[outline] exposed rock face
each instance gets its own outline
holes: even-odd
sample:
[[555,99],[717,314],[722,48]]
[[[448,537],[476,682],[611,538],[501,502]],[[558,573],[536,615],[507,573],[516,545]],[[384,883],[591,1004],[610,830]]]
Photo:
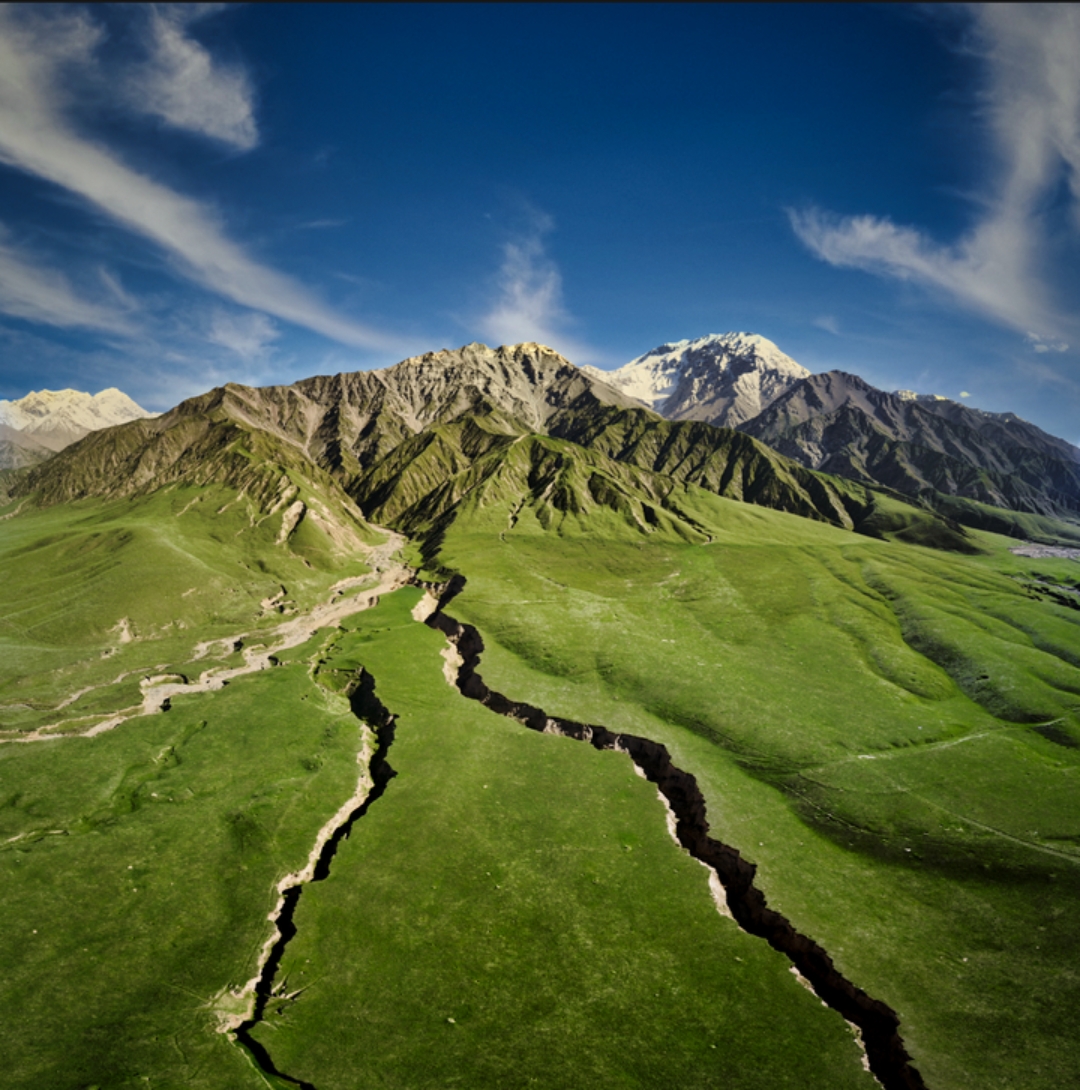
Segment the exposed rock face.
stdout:
[[551,417],[574,407],[635,406],[639,403],[601,382],[592,380],[545,345],[524,344],[494,349],[474,343],[456,351],[433,352],[406,360],[386,370],[314,377],[290,386],[251,387],[229,384],[188,400],[161,416],[136,420],[123,427],[87,436],[54,466],[39,469],[27,483],[41,490],[45,502],[60,502],[84,495],[124,495],[147,491],[178,480],[196,484],[219,481],[247,488],[254,498],[276,498],[277,478],[261,480],[258,464],[271,459],[285,467],[323,471],[352,492],[363,476],[409,438],[434,425],[479,413],[504,432],[544,431]]
[[1080,449],[1050,435],[1014,415],[983,412],[940,397],[880,391],[854,375],[835,371],[803,378],[758,415],[738,427],[808,467],[913,494],[935,491],[1021,511],[1055,516],[1080,511]]
[[70,389],[59,391],[36,391],[14,401],[0,400],[0,423],[18,432],[20,436],[50,451],[59,451],[91,432],[133,420],[154,417],[117,388],[109,388],[94,395]]
[[32,437],[6,424],[0,424],[0,469],[16,469],[38,464],[50,457],[53,452]]
[[583,370],[634,397],[671,420],[701,420],[718,426],[733,427],[754,417],[799,380],[811,374],[766,338],[747,333],[728,333],[663,344],[617,370],[608,373],[587,367]]
[[[264,512],[277,512],[296,500],[297,482],[308,509],[314,494],[345,523],[361,515],[414,536],[435,550],[445,528],[465,510],[521,511],[527,505],[542,526],[614,516],[634,530],[700,541],[708,537],[679,498],[688,486],[873,534],[876,500],[865,488],[835,481],[784,458],[748,436],[695,421],[667,422],[621,391],[588,375],[545,346],[525,344],[493,349],[474,344],[458,350],[425,354],[382,371],[314,377],[290,386],[251,388],[231,384],[185,402],[166,414],[90,434],[43,465],[26,471],[10,491],[17,496],[33,492],[46,505],[84,497],[144,494],[174,483],[231,485]],[[934,528],[945,547],[964,547],[961,534],[942,523]]]
[[883,486],[941,507],[947,496],[1050,517],[1074,517],[1080,509],[1080,450],[1011,414],[984,413],[940,396],[878,390],[856,376],[837,371],[813,375],[764,338],[746,333],[727,333],[662,345],[612,373],[583,368],[671,420],[698,420],[743,431],[804,466],[869,484]]
[[476,342],[456,350],[444,350],[410,358],[386,370],[314,377],[289,387],[318,407],[319,424],[307,439],[309,452],[322,464],[349,469],[353,458],[358,468],[367,468],[402,440],[432,425],[453,420],[475,411],[494,409],[534,431],[545,431],[553,415],[570,408],[595,405],[638,406],[638,402],[600,380],[592,379],[552,349],[532,342],[493,349]]

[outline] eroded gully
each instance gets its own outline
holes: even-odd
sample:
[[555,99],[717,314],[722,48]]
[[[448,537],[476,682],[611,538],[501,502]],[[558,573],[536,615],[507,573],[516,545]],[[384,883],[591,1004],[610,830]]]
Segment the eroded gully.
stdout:
[[316,1090],[313,1085],[278,1069],[266,1047],[253,1036],[253,1030],[265,1019],[268,1005],[274,1000],[289,1001],[297,998],[303,989],[290,992],[288,978],[275,982],[287,945],[297,932],[294,917],[301,895],[306,885],[326,879],[340,843],[347,838],[353,826],[382,795],[395,773],[387,760],[387,753],[393,741],[395,716],[388,711],[375,694],[375,679],[362,668],[356,681],[346,692],[353,714],[374,731],[376,744],[374,751],[366,744],[358,758],[363,771],[356,793],[322,829],[305,870],[285,877],[278,885],[280,896],[276,911],[269,916],[275,924],[275,932],[264,946],[257,975],[234,999],[249,996],[247,1014],[224,1019],[222,1029],[232,1032],[237,1042],[247,1049],[258,1067],[265,1073],[302,1090]]
[[674,837],[683,848],[716,875],[726,895],[727,907],[737,923],[748,933],[761,938],[789,958],[798,974],[823,1001],[857,1029],[864,1046],[867,1066],[885,1090],[927,1090],[924,1081],[912,1063],[900,1035],[899,1016],[886,1004],[869,996],[839,973],[825,949],[796,930],[784,916],[768,907],[764,894],[754,883],[756,867],[741,857],[739,851],[709,836],[705,801],[694,776],[674,766],[666,747],[647,738],[613,732],[604,727],[550,716],[540,708],[513,700],[487,687],[477,671],[484,644],[476,627],[459,622],[445,612],[445,607],[463,588],[466,580],[458,575],[443,587],[429,587],[429,610],[414,615],[445,635],[457,653],[456,670],[447,673],[462,694],[535,731],[564,735],[591,744],[595,749],[626,752],[639,771],[655,785],[674,817]]

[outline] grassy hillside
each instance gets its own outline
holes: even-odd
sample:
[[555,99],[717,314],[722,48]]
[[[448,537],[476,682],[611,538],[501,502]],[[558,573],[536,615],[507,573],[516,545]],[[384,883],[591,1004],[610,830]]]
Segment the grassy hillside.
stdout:
[[4,1085],[11,1088],[159,1086],[232,1089],[265,1086],[244,1054],[218,1031],[219,1015],[239,1006],[226,994],[251,979],[277,897],[275,883],[304,864],[319,829],[355,788],[361,730],[346,701],[312,685],[302,662],[238,681],[221,692],[179,699],[169,714],[141,717],[98,737],[0,745],[0,884],[4,924],[0,932],[0,1049],[4,1056]]
[[123,709],[139,705],[143,678],[170,670],[195,679],[205,670],[238,665],[237,635],[249,649],[272,642],[272,629],[326,596],[335,582],[369,571],[357,546],[380,537],[358,523],[348,552],[312,517],[301,520],[290,533],[285,502],[269,515],[236,490],[217,486],[208,488],[176,487],[139,501],[87,502],[41,509],[30,508],[0,522],[0,558],[5,576],[0,586],[0,736],[48,727],[61,731],[83,731]]
[[330,877],[302,897],[278,981],[294,998],[277,1004],[256,1033],[280,1070],[319,1087],[541,1086],[578,1087],[871,1087],[848,1026],[796,982],[783,958],[715,911],[703,871],[668,836],[661,801],[622,754],[593,752],[568,739],[532,733],[458,696],[443,678],[440,636],[411,619],[419,591],[400,591],[376,610],[356,616],[327,652],[323,673],[330,685],[362,666],[376,678],[375,696],[398,717],[387,758],[395,773],[384,795],[341,846]]
[[[340,694],[362,665],[379,677],[378,693],[401,716],[391,762],[398,776],[340,850],[329,880],[306,888],[275,990],[288,996],[317,965],[318,983],[285,1005],[273,999],[254,1033],[278,1066],[323,1086],[356,1084],[357,1065],[379,1061],[370,1085],[505,1084],[527,1068],[538,1084],[697,1086],[717,1075],[736,1086],[868,1086],[850,1030],[791,977],[784,959],[716,913],[704,873],[668,837],[662,804],[624,758],[592,753],[564,739],[535,737],[460,698],[443,678],[439,636],[408,616],[418,591],[336,628],[316,629],[307,643],[278,655],[279,667],[238,678],[219,691],[176,695],[166,714],[134,715],[98,735],[77,737],[138,697],[114,682],[58,707],[105,668],[194,676],[207,663],[224,669],[238,657],[226,632],[269,642],[283,615],[256,600],[287,579],[289,609],[307,609],[351,569],[319,571],[277,539],[280,527],[249,538],[227,495],[194,490],[123,505],[82,505],[27,513],[3,524],[9,564],[22,578],[5,584],[10,662],[0,767],[0,866],[4,867],[3,1030],[10,1086],[239,1086],[264,1084],[244,1050],[218,1031],[223,1018],[243,1011],[237,993],[255,972],[282,876],[301,869],[319,830],[354,790],[365,732]],[[116,612],[128,620],[126,644],[113,629]],[[192,658],[208,639],[218,644],[206,658]]]
[[[513,409],[447,388],[446,416],[408,424],[440,373],[428,359],[379,395],[398,406],[385,434],[352,403],[347,427],[326,424],[334,379],[267,397],[236,387],[173,416],[117,429],[16,479],[0,516],[0,829],[3,1043],[12,1086],[287,1086],[266,1065],[313,1086],[870,1086],[850,1030],[790,974],[786,960],[716,911],[705,871],[670,838],[663,804],[623,755],[532,732],[462,697],[444,675],[443,638],[410,616],[420,591],[401,589],[364,613],[375,583],[395,586],[389,541],[364,516],[409,536],[405,554],[433,581],[467,577],[448,611],[478,628],[487,646],[478,669],[492,688],[556,715],[660,741],[703,790],[713,835],[754,863],[768,902],[829,953],[848,979],[899,1013],[904,1040],[930,1090],[1050,1090],[1080,1082],[1080,1051],[1060,1029],[1080,1001],[1080,564],[1016,556],[1012,539],[970,530],[894,496],[796,467],[745,436],[598,403],[570,371],[563,387],[521,387]],[[374,698],[397,717],[387,760],[396,774],[344,834],[381,714]],[[333,824],[338,833],[288,909],[283,943],[266,963],[280,883],[310,862]],[[252,1013],[253,994],[233,995],[268,963],[246,1047],[217,1030]],[[1017,516],[1020,531],[1047,530],[1037,516]]]
[[449,612],[480,627],[488,646],[480,671],[490,685],[549,712],[661,740],[705,788],[713,829],[760,866],[759,881],[773,905],[828,949],[849,978],[900,1012],[907,1045],[930,1087],[1058,1087],[1080,1078],[1080,1053],[1061,1039],[1061,1020],[1080,998],[1076,973],[1080,916],[1080,613],[1038,589],[1078,578],[1076,562],[1014,558],[1001,538],[981,537],[985,555],[972,559],[906,545],[861,539],[826,526],[698,495],[696,517],[713,531],[713,542],[699,545],[590,534],[566,522],[559,538],[522,516],[502,537],[457,525],[446,535],[440,561],[470,578]]

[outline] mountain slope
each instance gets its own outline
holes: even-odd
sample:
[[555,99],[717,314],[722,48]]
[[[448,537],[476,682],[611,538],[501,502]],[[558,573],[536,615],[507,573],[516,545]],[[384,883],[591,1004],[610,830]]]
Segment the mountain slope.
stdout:
[[553,350],[532,343],[495,349],[473,344],[454,352],[443,351],[412,358],[385,370],[314,377],[289,386],[254,388],[230,384],[186,401],[159,417],[135,422],[98,439],[93,436],[62,456],[55,466],[31,475],[26,490],[39,489],[45,502],[60,502],[86,495],[128,495],[147,491],[174,480],[216,481],[250,486],[260,462],[239,440],[254,431],[274,441],[287,465],[310,462],[335,477],[347,490],[400,443],[429,425],[457,418],[479,405],[496,407],[520,421],[522,427],[542,430],[553,415],[577,404],[637,404],[609,386],[591,380]]
[[[440,534],[467,495],[488,489],[495,478],[508,510],[531,494],[553,520],[612,511],[631,529],[649,534],[662,528],[683,537],[700,536],[676,509],[660,515],[675,487],[690,485],[721,495],[871,533],[902,533],[916,526],[919,539],[948,548],[967,548],[957,528],[914,509],[874,521],[884,498],[803,468],[748,437],[697,421],[666,422],[612,387],[585,374],[547,347],[526,344],[493,350],[479,344],[414,358],[382,371],[311,378],[289,387],[251,388],[229,385],[188,401],[161,417],[90,435],[43,466],[30,470],[15,491],[35,492],[43,503],[56,503],[84,497],[146,494],[169,484],[227,484],[240,489],[264,511],[278,511],[285,495],[304,506],[315,492],[344,533],[359,516],[353,502],[369,517],[412,535]],[[533,467],[521,476],[522,458]]]
[[51,456],[52,451],[31,436],[25,434],[17,429],[6,424],[0,423],[0,470],[21,468],[38,464]]
[[[673,421],[698,420],[739,429],[808,468],[896,491],[974,526],[1024,535],[1027,526],[1011,515],[997,516],[994,509],[1056,520],[1073,519],[1080,510],[1080,450],[1013,415],[983,412],[938,396],[877,390],[859,377],[836,371],[813,376],[764,337],[743,333],[729,333],[664,344],[613,372],[583,368]],[[1052,536],[1068,535],[1069,526],[1062,526]]]
[[1013,415],[984,413],[947,400],[885,393],[856,376],[834,371],[802,379],[757,416],[738,427],[806,466],[914,495],[936,492],[1024,512],[1053,516],[1080,513],[1080,451]]

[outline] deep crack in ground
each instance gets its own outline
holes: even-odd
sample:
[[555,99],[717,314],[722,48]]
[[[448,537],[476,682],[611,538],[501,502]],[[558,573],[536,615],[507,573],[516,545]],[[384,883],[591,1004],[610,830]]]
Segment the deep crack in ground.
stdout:
[[768,906],[763,892],[754,885],[756,866],[742,858],[739,851],[709,836],[705,801],[694,776],[674,766],[666,747],[647,738],[613,732],[604,727],[553,717],[533,705],[514,701],[488,688],[476,670],[484,645],[477,628],[457,621],[444,612],[444,607],[464,588],[465,578],[457,575],[442,588],[428,588],[441,593],[435,608],[424,622],[444,634],[457,650],[462,661],[455,679],[460,693],[534,730],[565,735],[591,744],[595,749],[625,751],[650,782],[655,784],[676,817],[676,840],[693,857],[714,871],[723,885],[732,916],[746,932],[766,940],[775,949],[786,955],[820,998],[860,1031],[870,1071],[885,1090],[927,1090],[924,1082],[906,1050],[899,1031],[899,1017],[886,1003],[872,998],[845,978],[835,967],[830,956],[820,945],[796,930],[786,918]]
[[362,668],[356,682],[346,692],[353,715],[374,729],[378,745],[367,768],[373,784],[363,799],[333,830],[319,852],[309,882],[301,880],[284,891],[282,905],[276,918],[277,934],[255,984],[255,1001],[251,1016],[234,1029],[235,1038],[252,1056],[256,1064],[264,1073],[303,1090],[316,1090],[313,1084],[291,1076],[277,1068],[266,1047],[252,1036],[252,1031],[263,1021],[270,1001],[287,994],[287,978],[275,989],[275,980],[288,943],[296,935],[295,914],[303,889],[311,882],[321,881],[329,875],[331,864],[341,842],[348,837],[352,827],[383,794],[396,773],[387,761],[387,753],[394,740],[394,717],[375,695],[375,679]]

